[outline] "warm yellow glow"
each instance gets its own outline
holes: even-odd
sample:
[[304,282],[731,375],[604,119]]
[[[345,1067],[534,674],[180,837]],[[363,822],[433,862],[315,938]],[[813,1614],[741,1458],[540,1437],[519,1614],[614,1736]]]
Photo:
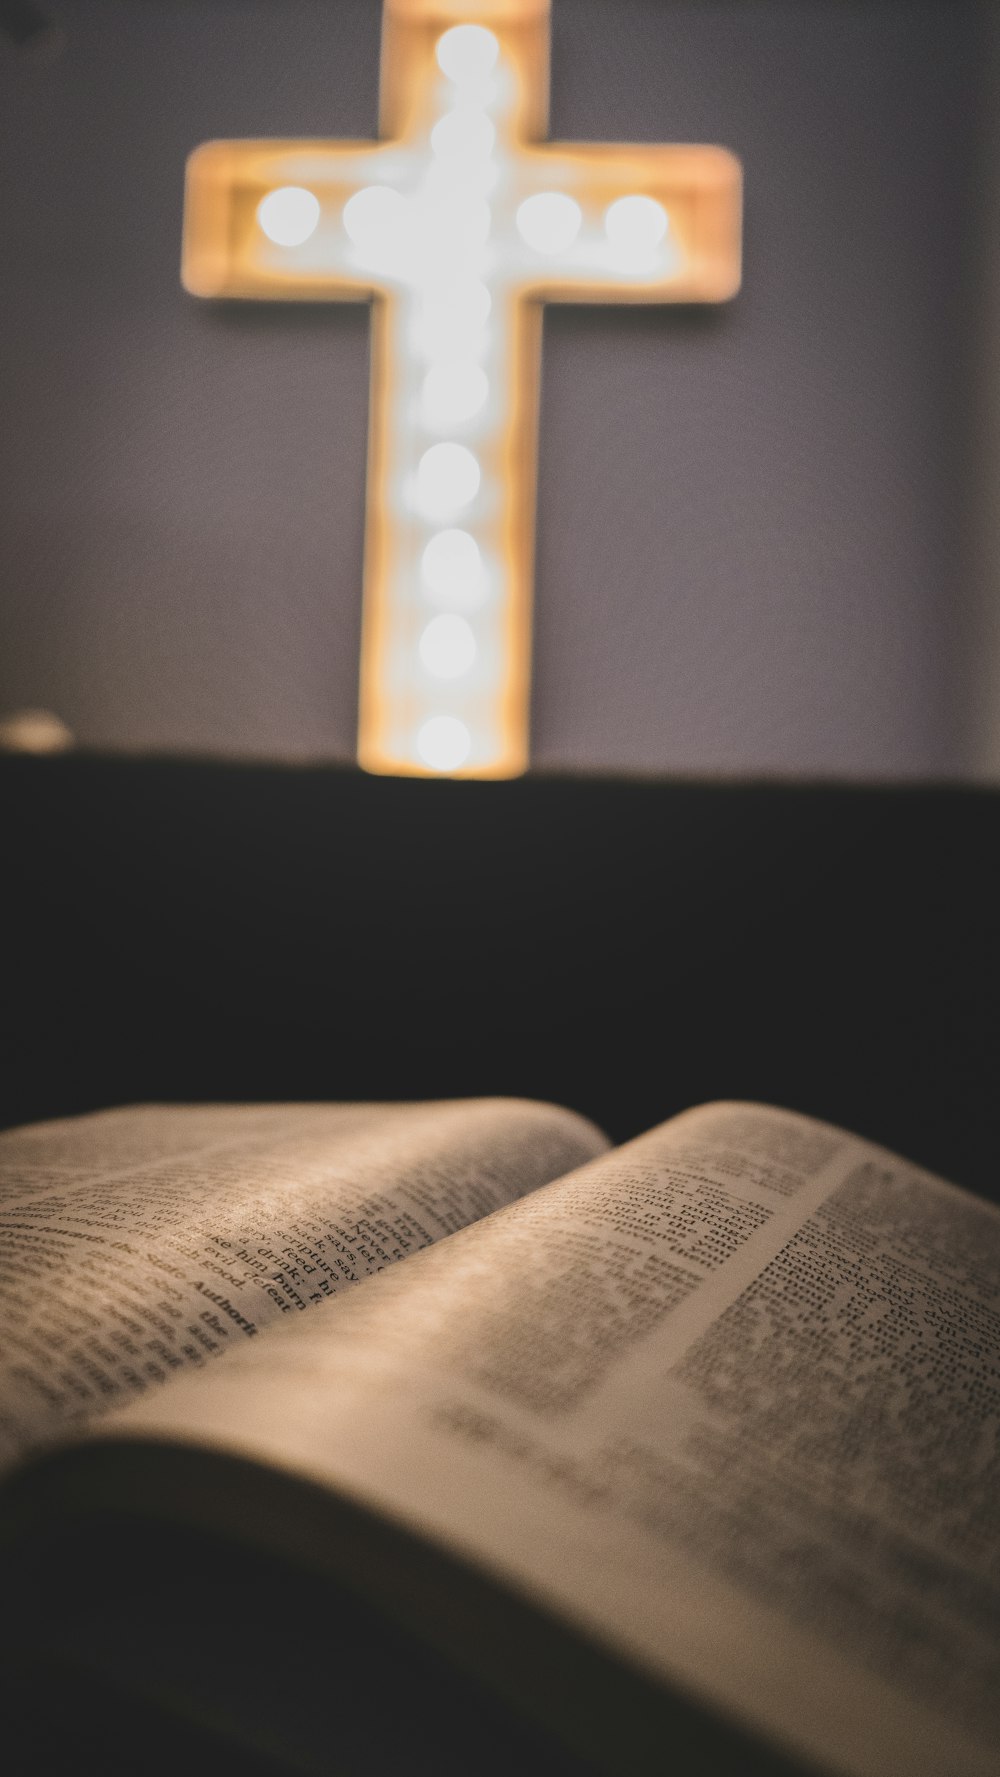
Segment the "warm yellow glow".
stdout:
[[740,278],[740,170],[732,154],[715,147],[546,142],[549,34],[547,0],[385,0],[380,140],[208,142],[189,160],[183,260],[184,285],[203,297],[353,301],[375,297],[359,749],[362,765],[378,771],[509,776],[527,764],[536,441],[542,301],[719,302],[735,294]]

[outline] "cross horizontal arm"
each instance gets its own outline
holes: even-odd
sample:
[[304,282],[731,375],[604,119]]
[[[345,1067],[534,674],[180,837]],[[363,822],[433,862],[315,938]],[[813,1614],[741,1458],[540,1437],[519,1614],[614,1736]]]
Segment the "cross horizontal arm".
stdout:
[[[202,297],[362,301],[382,286],[370,269],[357,265],[342,222],[343,206],[359,189],[390,179],[397,151],[390,142],[263,139],[207,142],[191,153],[187,166],[181,277],[187,291]],[[300,241],[287,223],[282,237],[280,212],[270,236],[261,204],[272,195],[290,192],[316,204],[315,221]]]
[[[741,282],[742,174],[739,159],[724,148],[712,146],[576,143],[562,142],[520,150],[519,183],[527,191],[557,191],[575,199],[582,213],[581,226],[571,246],[542,263],[524,267],[524,291],[547,300],[637,302],[723,302],[737,293]],[[659,206],[660,239],[643,236],[643,223],[656,214]]]

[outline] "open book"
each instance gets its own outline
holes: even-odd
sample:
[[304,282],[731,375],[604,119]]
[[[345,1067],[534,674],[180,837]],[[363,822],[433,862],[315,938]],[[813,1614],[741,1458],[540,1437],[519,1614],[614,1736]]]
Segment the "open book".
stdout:
[[33,1127],[1,1136],[2,1196],[0,1583],[4,1624],[5,1719],[29,1738],[23,1770],[69,1769],[97,1747],[104,1770],[322,1773],[705,1773],[814,1770],[882,1777],[983,1777],[1000,1769],[1000,1213],[866,1142],[793,1113],[736,1103],[695,1108],[616,1151],[580,1116],[546,1105],[489,1100],[429,1105],[141,1108]]

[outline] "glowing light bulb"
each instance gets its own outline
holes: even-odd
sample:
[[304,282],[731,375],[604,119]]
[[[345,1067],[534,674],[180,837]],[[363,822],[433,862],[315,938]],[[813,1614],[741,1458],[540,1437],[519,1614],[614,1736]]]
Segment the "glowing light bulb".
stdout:
[[417,500],[420,510],[427,516],[433,518],[445,517],[470,503],[480,488],[481,472],[478,460],[466,447],[453,442],[443,442],[432,446],[422,454],[417,471]]
[[434,677],[449,680],[461,677],[470,669],[476,657],[477,647],[475,636],[469,623],[464,617],[450,613],[440,615],[432,619],[421,634],[418,646],[420,658],[426,670]]
[[381,246],[398,236],[404,218],[405,204],[401,194],[390,186],[372,185],[361,189],[348,200],[343,209],[343,221],[346,232],[355,245],[367,249]]
[[425,377],[422,390],[422,408],[425,421],[432,426],[447,426],[467,421],[483,408],[488,396],[489,384],[486,374],[478,364],[458,360],[432,365]]
[[487,115],[479,109],[458,108],[441,116],[431,132],[431,144],[433,152],[439,159],[447,161],[481,160],[488,158],[492,151],[496,137],[495,126]]
[[479,545],[467,531],[450,527],[433,535],[425,547],[421,560],[421,576],[426,593],[431,603],[462,611],[473,611],[481,605],[485,596],[485,576]]
[[423,356],[436,360],[475,357],[484,351],[488,342],[485,326],[491,307],[491,297],[487,285],[477,280],[464,280],[449,287],[428,293],[423,302],[414,329],[414,345]]
[[570,246],[578,234],[582,221],[582,213],[579,205],[568,195],[556,192],[542,192],[525,199],[518,208],[516,216],[517,227],[524,241],[537,252],[548,255],[560,253]]
[[417,735],[417,749],[422,761],[433,769],[445,772],[455,770],[465,762],[471,750],[471,736],[465,724],[457,718],[443,715],[430,718],[422,724]]
[[424,195],[438,201],[444,198],[469,202],[477,198],[488,198],[500,182],[501,175],[498,162],[491,157],[479,158],[466,154],[457,154],[450,158],[438,157],[432,160],[423,182]]
[[[452,325],[482,328],[488,319],[492,306],[492,298],[488,285],[478,280],[468,280],[437,293],[437,298],[447,313]],[[436,298],[430,297],[428,302],[433,302]]]
[[450,256],[469,254],[484,245],[490,233],[492,217],[490,204],[469,185],[449,182],[443,189],[431,183],[426,186],[417,206],[421,244],[420,254],[425,276],[432,271],[434,266]]
[[669,220],[666,210],[655,200],[647,196],[630,195],[621,198],[610,205],[605,216],[605,229],[609,242],[620,252],[631,257],[641,257],[649,254],[660,244],[668,230]]
[[[487,201],[471,192],[458,193],[450,208],[450,226],[464,251],[484,245],[490,234],[492,223],[492,210]],[[449,205],[444,208],[447,216]]]
[[436,45],[436,56],[439,66],[448,79],[460,86],[479,85],[488,79],[496,64],[499,54],[499,42],[493,32],[478,24],[465,24],[452,27],[443,34]]
[[271,241],[280,246],[294,246],[303,244],[314,232],[320,219],[320,204],[314,193],[303,187],[285,186],[269,192],[258,204],[256,214],[259,227]]

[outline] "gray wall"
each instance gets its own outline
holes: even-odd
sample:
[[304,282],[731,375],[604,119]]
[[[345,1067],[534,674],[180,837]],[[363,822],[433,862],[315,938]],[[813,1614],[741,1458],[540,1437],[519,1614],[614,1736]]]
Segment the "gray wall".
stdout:
[[[974,770],[967,681],[979,653],[969,501],[978,130],[989,96],[979,8],[970,4],[765,0],[680,5],[656,0],[554,0],[552,133],[610,139],[721,140],[744,157],[747,186],[745,291],[723,312],[559,310],[546,318],[537,585],[535,760],[545,766],[910,775]],[[183,296],[177,274],[184,156],[208,136],[369,134],[375,128],[378,0],[52,0],[65,29],[62,54],[41,60],[0,45],[0,362],[4,383],[0,465],[1,711],[45,705],[88,743],[290,757],[350,757],[355,723],[367,389],[367,316],[362,308],[211,308]]]
[[986,85],[995,98],[987,110],[982,136],[979,200],[983,220],[974,310],[977,359],[971,406],[972,456],[967,531],[970,564],[963,615],[964,656],[961,686],[966,740],[965,756],[973,775],[1000,782],[1000,478],[1000,227],[1000,104],[1000,7],[993,3],[987,14]]

